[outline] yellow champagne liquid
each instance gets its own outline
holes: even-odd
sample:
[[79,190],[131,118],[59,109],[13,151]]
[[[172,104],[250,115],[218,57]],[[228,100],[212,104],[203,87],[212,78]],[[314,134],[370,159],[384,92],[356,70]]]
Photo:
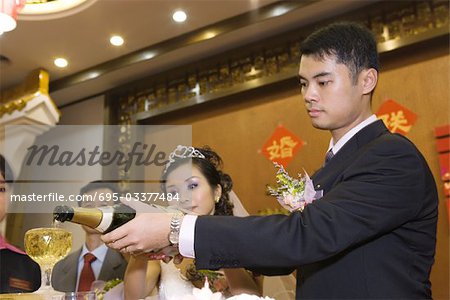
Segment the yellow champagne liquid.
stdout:
[[67,255],[71,249],[72,245],[72,234],[64,229],[58,228],[35,228],[37,229],[32,229],[26,232],[24,240],[26,253],[42,267],[47,268],[52,268],[56,263]]

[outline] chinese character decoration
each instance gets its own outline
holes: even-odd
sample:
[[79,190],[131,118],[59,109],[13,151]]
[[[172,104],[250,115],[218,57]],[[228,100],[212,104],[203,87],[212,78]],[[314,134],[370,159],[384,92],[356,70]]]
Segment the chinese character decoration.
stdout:
[[391,99],[387,99],[381,106],[376,114],[385,124],[392,133],[399,133],[405,135],[409,132],[416,121],[417,115],[405,107],[399,104]]
[[263,146],[261,152],[270,160],[278,163],[286,167],[291,161],[304,144],[304,143],[301,139],[281,125],[279,125],[275,130],[272,135]]
[[440,169],[441,177],[442,182],[443,180],[444,188],[444,196],[446,201],[448,214],[447,215],[450,222],[450,124],[448,125],[442,126],[435,128],[436,148],[438,153]]

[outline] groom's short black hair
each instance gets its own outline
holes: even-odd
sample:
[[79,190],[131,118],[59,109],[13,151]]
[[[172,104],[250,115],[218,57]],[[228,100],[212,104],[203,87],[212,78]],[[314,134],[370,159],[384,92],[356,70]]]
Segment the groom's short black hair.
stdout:
[[371,31],[367,28],[357,23],[349,22],[341,22],[337,23],[333,23],[314,32],[305,39],[300,46],[301,55],[311,55],[323,58],[326,56],[335,56],[337,63],[345,64],[350,71],[354,83],[356,83],[359,74],[362,70],[372,68],[379,71],[379,60],[376,41]]

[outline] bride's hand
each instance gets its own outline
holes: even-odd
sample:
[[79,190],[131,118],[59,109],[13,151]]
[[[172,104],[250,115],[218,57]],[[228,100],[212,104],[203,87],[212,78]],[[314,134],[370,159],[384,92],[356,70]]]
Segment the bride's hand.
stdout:
[[178,265],[179,264],[183,261],[184,257],[180,254],[176,254],[175,256],[171,257],[172,256],[167,256],[162,259],[165,263],[168,263],[173,259],[174,264]]
[[173,246],[168,246],[156,252],[150,252],[145,254],[146,258],[150,260],[161,260],[167,263],[171,261],[173,259],[176,264],[181,262],[183,260],[183,256],[179,253],[178,248]]

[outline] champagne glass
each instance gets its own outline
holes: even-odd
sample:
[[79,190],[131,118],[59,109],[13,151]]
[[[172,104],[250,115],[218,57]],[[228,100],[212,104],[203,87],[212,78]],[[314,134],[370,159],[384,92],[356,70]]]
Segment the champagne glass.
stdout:
[[56,300],[96,300],[97,298],[95,292],[90,291],[88,292],[68,292],[62,297],[64,298],[56,298]]
[[72,234],[67,230],[60,228],[37,228],[26,231],[25,235],[24,242],[26,253],[35,261],[39,264],[41,271],[41,287],[34,293],[45,294],[57,294],[58,292],[54,290],[51,284],[52,271],[55,264],[66,256],[70,252],[72,245]]

